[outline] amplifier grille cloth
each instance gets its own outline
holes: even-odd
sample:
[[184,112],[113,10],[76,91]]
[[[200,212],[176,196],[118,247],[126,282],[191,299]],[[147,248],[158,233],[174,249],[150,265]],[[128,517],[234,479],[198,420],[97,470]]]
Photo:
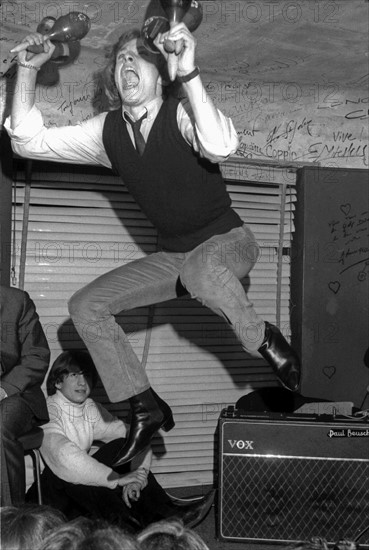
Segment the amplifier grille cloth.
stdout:
[[[314,537],[323,537],[329,542],[336,542],[343,537],[351,541],[364,529],[369,513],[369,462],[349,460],[330,459],[224,455],[223,460],[222,499],[220,523],[223,537],[268,540],[308,540]],[[360,538],[360,543],[368,542],[369,534]]]

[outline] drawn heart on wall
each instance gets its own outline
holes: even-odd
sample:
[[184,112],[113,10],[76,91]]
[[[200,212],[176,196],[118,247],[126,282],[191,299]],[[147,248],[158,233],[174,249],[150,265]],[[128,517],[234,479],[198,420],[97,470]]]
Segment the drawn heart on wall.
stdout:
[[345,216],[346,216],[350,213],[351,207],[351,205],[349,204],[344,204],[340,206],[340,209]]
[[328,285],[329,289],[335,294],[337,294],[340,289],[340,285],[341,286],[339,281],[331,281]]
[[336,367],[334,366],[325,366],[323,369],[323,373],[328,379],[332,379],[332,378],[336,373]]

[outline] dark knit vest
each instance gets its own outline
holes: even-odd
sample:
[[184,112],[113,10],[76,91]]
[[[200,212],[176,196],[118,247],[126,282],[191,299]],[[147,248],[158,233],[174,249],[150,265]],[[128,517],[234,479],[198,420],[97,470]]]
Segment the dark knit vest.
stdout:
[[149,134],[144,153],[141,157],[133,145],[120,109],[107,114],[103,130],[103,143],[113,168],[121,177],[125,185],[144,213],[158,231],[163,248],[173,251],[185,252],[190,250],[216,234],[223,234],[243,223],[239,216],[231,207],[231,201],[226,189],[218,164],[200,158],[186,142],[178,129],[176,113],[177,115],[178,99],[170,98],[164,101]]

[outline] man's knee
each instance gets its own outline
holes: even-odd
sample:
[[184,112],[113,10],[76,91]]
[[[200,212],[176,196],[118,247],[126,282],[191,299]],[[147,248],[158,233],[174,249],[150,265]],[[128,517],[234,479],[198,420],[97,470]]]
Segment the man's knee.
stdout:
[[31,410],[17,394],[4,399],[1,403],[0,413],[1,419],[1,428],[0,432],[2,441],[14,441],[21,435],[30,429],[33,418],[33,414]]
[[212,269],[206,261],[202,261],[198,256],[194,261],[189,262],[183,266],[180,275],[180,281],[192,297],[201,297],[211,293],[212,283]]
[[19,419],[9,420],[2,418],[1,435],[1,443],[5,445],[9,444],[12,445],[17,442],[19,437],[26,433],[29,429],[29,423],[24,421],[23,422]]
[[98,310],[97,306],[89,296],[88,292],[84,289],[80,289],[68,300],[68,309],[69,313],[72,318],[83,318],[89,320],[93,320],[96,316]]
[[2,444],[6,443],[7,441],[11,441],[15,439],[14,433],[12,429],[11,430],[10,422],[6,421],[3,416],[2,419],[2,424],[0,432],[1,440]]

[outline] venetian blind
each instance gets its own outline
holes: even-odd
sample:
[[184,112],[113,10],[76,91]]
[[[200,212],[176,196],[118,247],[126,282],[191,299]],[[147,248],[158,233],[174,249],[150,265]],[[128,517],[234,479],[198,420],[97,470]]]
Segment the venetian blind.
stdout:
[[[157,238],[156,231],[143,215],[119,179],[106,169],[15,160],[14,201],[13,285],[25,287],[34,300],[51,349],[51,362],[63,350],[83,347],[68,315],[67,302],[74,292],[98,276],[125,263],[155,251]],[[160,432],[153,442],[154,455],[153,470],[164,487],[207,485],[213,483],[216,448],[216,427],[221,408],[236,402],[239,397],[259,387],[276,385],[276,380],[269,366],[260,358],[247,355],[226,323],[195,300],[185,296],[178,299],[122,313],[118,317],[136,352],[145,365],[153,387],[172,407],[176,423],[175,428],[167,434]],[[251,227],[261,248],[260,258],[249,276],[242,281],[257,312],[265,319],[278,325],[288,339],[290,332],[290,248],[295,197],[295,169],[269,166],[248,165],[235,158],[224,164],[223,171],[234,208]],[[115,414],[126,416],[127,407],[109,403],[102,386],[98,385],[93,395]]]

